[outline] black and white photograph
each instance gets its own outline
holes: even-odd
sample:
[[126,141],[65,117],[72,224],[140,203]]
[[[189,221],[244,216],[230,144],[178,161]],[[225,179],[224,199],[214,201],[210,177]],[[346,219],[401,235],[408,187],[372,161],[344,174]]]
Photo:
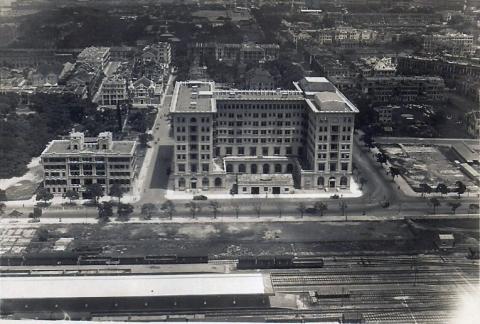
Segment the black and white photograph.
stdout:
[[13,324],[202,322],[207,323],[480,324],[480,0],[0,0],[0,322]]

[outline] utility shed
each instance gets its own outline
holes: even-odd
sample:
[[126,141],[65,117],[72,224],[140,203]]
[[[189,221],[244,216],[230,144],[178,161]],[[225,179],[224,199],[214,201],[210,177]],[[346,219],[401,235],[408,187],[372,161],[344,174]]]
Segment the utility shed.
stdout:
[[438,235],[437,244],[438,248],[443,250],[452,249],[454,246],[455,240],[453,234],[440,234]]

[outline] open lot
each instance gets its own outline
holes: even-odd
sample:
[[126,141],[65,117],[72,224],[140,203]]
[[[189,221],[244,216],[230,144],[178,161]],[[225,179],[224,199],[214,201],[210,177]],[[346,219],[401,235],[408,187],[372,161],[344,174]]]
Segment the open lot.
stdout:
[[389,156],[389,161],[392,165],[401,169],[403,177],[414,190],[418,189],[421,183],[428,183],[432,188],[436,188],[439,183],[445,184],[449,187],[455,187],[456,181],[461,181],[472,191],[478,190],[473,182],[460,170],[460,166],[455,163],[451,157],[450,148],[442,146],[426,145],[388,144],[382,144],[379,148]]
[[361,253],[365,251],[387,252],[403,252],[415,250],[429,249],[431,245],[417,242],[404,221],[390,221],[388,222],[349,222],[267,223],[263,224],[253,223],[226,224],[222,223],[182,224],[123,224],[95,225],[58,225],[45,227],[49,232],[49,239],[45,242],[32,242],[28,248],[28,252],[51,251],[59,237],[76,238],[68,245],[67,250],[79,247],[102,247],[105,256],[165,255],[179,253],[190,255],[208,255],[214,258],[232,258],[244,255],[277,255],[323,253]]

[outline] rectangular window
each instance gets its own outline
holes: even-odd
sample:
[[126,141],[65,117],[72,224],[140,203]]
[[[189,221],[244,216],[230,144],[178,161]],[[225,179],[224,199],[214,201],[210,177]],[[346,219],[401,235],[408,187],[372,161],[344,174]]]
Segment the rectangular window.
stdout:
[[232,153],[232,147],[227,147],[225,148],[226,152],[226,155],[231,155]]
[[337,163],[330,163],[330,171],[332,172],[336,172],[337,170]]
[[341,170],[343,171],[347,171],[348,169],[348,163],[341,163]]
[[318,166],[318,171],[325,171],[325,163],[319,163]]
[[262,147],[262,155],[267,156],[268,156],[269,151],[268,148],[269,147]]
[[202,166],[202,171],[205,172],[209,172],[209,164],[205,163],[203,163]]
[[245,153],[244,147],[239,147],[237,148],[238,154],[239,155],[244,155]]
[[250,154],[248,155],[252,156],[256,156],[257,155],[256,150],[258,148],[254,147],[250,147]]
[[177,164],[178,168],[178,172],[185,172],[185,164]]

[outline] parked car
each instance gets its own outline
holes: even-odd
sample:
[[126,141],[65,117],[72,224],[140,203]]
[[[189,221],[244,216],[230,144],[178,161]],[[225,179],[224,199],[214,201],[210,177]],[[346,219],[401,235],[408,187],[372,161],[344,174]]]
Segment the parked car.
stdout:
[[340,198],[338,194],[333,194],[335,195],[331,195],[330,198],[333,199],[339,199]]
[[207,196],[203,195],[197,195],[193,197],[193,200],[207,200],[208,198]]

